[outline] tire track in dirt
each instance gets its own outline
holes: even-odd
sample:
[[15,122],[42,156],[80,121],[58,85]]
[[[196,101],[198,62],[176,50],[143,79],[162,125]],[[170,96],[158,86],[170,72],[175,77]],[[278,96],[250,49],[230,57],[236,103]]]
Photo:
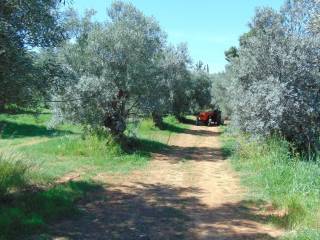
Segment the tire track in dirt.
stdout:
[[240,186],[239,178],[231,168],[228,161],[223,158],[220,145],[218,140],[219,132],[218,128],[198,127],[194,126],[183,134],[176,134],[171,137],[169,144],[169,149],[154,154],[154,159],[145,169],[139,170],[127,175],[114,175],[101,174],[95,179],[103,183],[103,187],[92,194],[80,204],[84,212],[80,218],[63,221],[54,225],[51,229],[52,235],[51,239],[121,239],[125,240],[142,239],[146,240],[179,239],[201,240],[214,239],[220,240],[255,239],[275,239],[281,235],[282,231],[264,224],[265,217],[256,209],[252,207],[248,207],[244,199],[245,190]]

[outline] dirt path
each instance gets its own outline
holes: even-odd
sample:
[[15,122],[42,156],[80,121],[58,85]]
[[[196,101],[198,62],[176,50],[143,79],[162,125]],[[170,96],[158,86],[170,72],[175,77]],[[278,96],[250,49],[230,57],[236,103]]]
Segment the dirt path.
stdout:
[[243,199],[244,190],[240,186],[238,176],[232,171],[228,161],[223,160],[218,139],[219,131],[214,127],[194,127],[185,133],[174,135],[169,141],[170,149],[165,152],[155,154],[155,158],[146,169],[136,171],[129,175],[100,175],[95,179],[104,183],[104,187],[93,194],[81,206],[85,213],[77,219],[64,221],[52,227],[52,239],[111,239],[132,240],[136,239],[151,240],[188,239],[192,240],[221,239],[276,239],[282,232],[263,224],[263,218],[256,209],[247,207]]

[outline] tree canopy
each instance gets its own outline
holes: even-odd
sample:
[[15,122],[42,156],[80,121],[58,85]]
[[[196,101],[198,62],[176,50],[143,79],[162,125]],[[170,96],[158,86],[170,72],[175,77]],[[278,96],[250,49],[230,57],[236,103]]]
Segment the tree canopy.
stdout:
[[217,77],[225,80],[218,80],[221,84],[216,84],[217,93],[223,84],[222,90],[227,92],[227,98],[216,98],[231,110],[233,122],[239,128],[256,136],[269,136],[277,133],[296,145],[298,149],[314,153],[319,150],[320,124],[320,110],[319,106],[320,94],[320,74],[319,70],[320,62],[320,36],[316,26],[317,19],[320,15],[320,3],[315,0],[288,0],[279,12],[269,8],[261,8],[257,10],[253,19],[250,23],[250,32],[240,37],[240,46],[237,50],[237,54],[233,54],[234,51],[227,51],[226,55],[230,62],[225,73]]
[[56,0],[36,0],[38,1],[28,0],[23,1],[17,0],[1,0],[0,17],[0,81],[1,85],[0,92],[0,108],[4,108],[4,104],[16,103],[14,104],[26,105],[35,98],[43,85],[36,76],[40,71],[34,63],[35,55],[30,49],[36,47],[52,47],[56,45],[64,39],[64,33],[61,21],[61,16],[59,10],[60,1]]

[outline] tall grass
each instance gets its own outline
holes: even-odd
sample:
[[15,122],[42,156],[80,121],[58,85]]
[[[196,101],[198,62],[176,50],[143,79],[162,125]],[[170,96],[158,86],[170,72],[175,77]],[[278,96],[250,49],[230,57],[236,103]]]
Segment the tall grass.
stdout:
[[0,199],[7,195],[10,191],[19,190],[26,186],[28,181],[27,172],[28,174],[29,166],[23,160],[22,162],[21,156],[13,152],[1,153],[0,151]]
[[273,138],[262,141],[257,141],[251,140],[243,136],[234,136],[226,134],[223,137],[225,155],[230,153],[233,165],[241,174],[243,182],[251,189],[251,198],[268,201],[272,203],[274,207],[282,210],[283,216],[274,216],[270,218],[273,222],[296,232],[296,234],[292,234],[285,239],[319,239],[320,229],[320,166],[319,161],[305,161],[300,155],[293,153],[289,143],[279,138]]
[[30,146],[24,146],[19,149],[36,162],[40,167],[41,172],[48,177],[48,180],[60,177],[70,172],[79,172],[82,176],[86,175],[88,177],[93,176],[100,172],[119,172],[126,173],[134,169],[146,166],[150,159],[150,154],[136,150],[132,152],[125,152],[120,145],[107,138],[101,138],[95,135],[88,135],[84,138],[78,135],[74,136],[70,135],[56,138]]
[[37,174],[34,167],[31,167],[31,163],[25,159],[23,155],[15,153],[13,150],[6,153],[0,153],[0,239],[23,239],[25,234],[35,232],[45,228],[50,221],[59,218],[74,215],[77,211],[75,204],[76,201],[84,196],[86,192],[93,188],[97,188],[97,185],[89,182],[70,182],[42,188],[32,185]]

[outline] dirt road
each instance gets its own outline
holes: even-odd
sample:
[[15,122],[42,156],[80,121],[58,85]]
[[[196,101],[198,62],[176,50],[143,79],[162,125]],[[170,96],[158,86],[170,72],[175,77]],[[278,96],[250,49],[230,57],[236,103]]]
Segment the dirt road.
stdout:
[[111,239],[131,240],[135,239],[148,240],[190,239],[194,240],[221,239],[276,239],[282,232],[262,223],[264,218],[259,215],[255,208],[248,207],[243,199],[244,191],[240,186],[238,177],[231,168],[228,161],[224,160],[222,156],[218,139],[219,132],[217,128],[199,127],[194,126],[185,133],[172,136],[169,142],[170,148],[162,153],[156,153],[154,159],[146,169],[136,171],[129,175],[100,175],[95,179],[104,183],[105,187],[91,195],[81,206],[85,213],[76,219],[60,222],[52,227],[52,239]]

